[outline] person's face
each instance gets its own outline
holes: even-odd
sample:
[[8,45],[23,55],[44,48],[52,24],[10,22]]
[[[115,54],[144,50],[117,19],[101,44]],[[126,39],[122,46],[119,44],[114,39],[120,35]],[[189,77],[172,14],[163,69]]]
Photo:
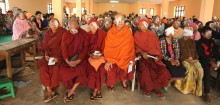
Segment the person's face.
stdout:
[[105,22],[105,27],[106,29],[110,29],[112,25],[112,22],[108,21]]
[[156,17],[154,21],[154,22],[156,25],[160,25],[161,21],[160,23],[160,18],[158,17]]
[[10,12],[8,13],[10,17],[11,16],[13,15],[13,12]]
[[90,29],[92,33],[96,33],[96,32],[98,28],[98,27],[97,23],[93,22],[89,24]]
[[77,22],[75,21],[71,21],[70,24],[70,30],[73,29],[77,30],[79,27]]
[[205,35],[204,33],[204,38],[207,39],[211,39],[212,35],[212,30],[206,30]]
[[21,20],[25,19],[25,16],[23,12],[22,11],[19,15],[19,17]]
[[115,22],[117,29],[122,29],[123,28],[125,24],[124,21],[124,17],[122,16],[117,16],[115,20]]
[[193,29],[194,32],[197,32],[198,30],[198,26],[195,26]]
[[173,25],[174,28],[177,29],[179,28],[179,24],[176,20]]
[[39,14],[37,15],[36,16],[37,19],[41,19],[42,14]]
[[35,19],[36,18],[32,16],[30,19],[30,20],[32,23]]
[[51,20],[49,25],[52,30],[52,31],[56,31],[57,30],[59,26],[59,22],[56,20],[52,20],[52,22]]
[[142,22],[143,23],[140,23],[139,27],[138,25],[139,29],[143,32],[146,32],[147,30],[147,28],[146,23]]

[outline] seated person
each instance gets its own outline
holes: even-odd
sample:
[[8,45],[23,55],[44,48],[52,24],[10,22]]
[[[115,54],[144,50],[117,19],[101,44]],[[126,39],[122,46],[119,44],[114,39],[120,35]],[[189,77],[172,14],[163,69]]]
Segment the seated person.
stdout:
[[186,28],[184,30],[183,38],[182,38],[179,40],[180,44],[180,49],[181,59],[182,63],[186,70],[186,75],[184,79],[182,80],[177,80],[175,84],[175,87],[184,94],[188,94],[189,93],[193,94],[197,96],[201,96],[202,94],[202,83],[203,73],[203,69],[201,66],[201,65],[198,60],[198,55],[196,49],[196,44],[194,40],[190,37],[193,36],[193,30]]
[[[165,97],[163,93],[159,90],[162,89],[164,87],[168,86],[170,81],[170,77],[171,77],[169,72],[164,64],[161,60],[163,58],[161,52],[158,38],[155,34],[155,33],[150,30],[147,29],[148,25],[147,21],[148,20],[143,18],[138,21],[138,26],[140,30],[141,31],[137,31],[134,36],[136,52],[137,54],[142,56],[139,63],[139,78],[141,86],[144,90],[144,92],[147,97],[151,97],[151,93],[153,92],[157,93],[155,94],[162,99],[165,99]],[[148,56],[150,55],[155,57],[156,58],[152,58]]]
[[[56,96],[55,89],[57,89],[59,85],[59,77],[60,66],[62,59],[61,42],[63,33],[67,31],[66,30],[60,26],[59,21],[55,18],[50,21],[50,29],[45,33],[44,40],[42,46],[42,48],[44,52],[44,59],[38,60],[37,65],[39,67],[40,73],[40,79],[44,87],[46,87],[46,91],[47,91],[44,97],[44,102],[48,102],[54,98]],[[55,59],[52,61],[56,63],[53,65],[48,65],[49,60],[52,57]]]
[[212,38],[212,29],[210,27],[206,27],[206,26],[201,30],[201,34],[202,38],[197,42],[197,50],[199,57],[199,59],[201,63],[204,70],[203,85],[204,83],[204,91],[205,101],[209,102],[209,104],[212,100],[210,92],[210,88],[211,84],[210,83],[210,69],[215,69],[219,71],[219,65],[217,65],[217,61],[219,61],[220,60],[220,56],[219,49],[216,45]]
[[160,39],[161,51],[163,55],[164,58],[162,60],[164,64],[165,64],[171,75],[172,79],[174,79],[183,78],[185,75],[185,71],[186,71],[184,67],[182,65],[179,60],[180,60],[180,48],[179,41],[175,38],[174,38],[173,34],[174,36],[174,28],[172,27],[170,27],[165,30],[166,37]]
[[67,103],[68,101],[72,101],[75,94],[75,92],[76,88],[80,85],[85,85],[87,84],[87,80],[86,67],[87,67],[85,58],[87,54],[88,46],[89,48],[88,41],[87,32],[80,28],[78,23],[76,19],[75,20],[74,18],[69,21],[70,30],[64,33],[62,39],[62,43],[61,43],[63,58],[64,59],[61,65],[62,69],[60,72],[61,78],[61,80],[66,88],[68,89],[64,97],[64,102]]
[[87,67],[88,77],[88,87],[92,89],[92,92],[90,98],[92,100],[98,99],[102,98],[101,89],[103,81],[104,83],[105,70],[100,68],[102,67],[103,69],[105,61],[105,60],[103,56],[104,45],[105,39],[107,33],[104,31],[100,29],[97,28],[99,28],[96,19],[92,18],[91,20],[90,18],[89,24],[88,22],[91,32],[88,33],[89,41],[88,55],[89,55]]

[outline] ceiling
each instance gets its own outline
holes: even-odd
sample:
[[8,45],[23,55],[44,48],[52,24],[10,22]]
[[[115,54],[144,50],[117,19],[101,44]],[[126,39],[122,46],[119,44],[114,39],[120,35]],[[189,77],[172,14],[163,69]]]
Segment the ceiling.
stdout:
[[[116,0],[120,2],[118,3],[134,3],[138,1],[136,0]],[[150,3],[153,4],[160,4],[164,1],[162,0],[150,0]],[[110,0],[94,0],[94,2],[101,3],[109,3]],[[77,0],[64,0],[67,2],[74,2]],[[147,3],[145,2],[149,0],[141,0],[142,3]],[[82,0],[82,2],[85,2],[85,0]],[[173,1],[175,0],[171,0],[169,1]],[[111,0],[113,1],[115,0]]]

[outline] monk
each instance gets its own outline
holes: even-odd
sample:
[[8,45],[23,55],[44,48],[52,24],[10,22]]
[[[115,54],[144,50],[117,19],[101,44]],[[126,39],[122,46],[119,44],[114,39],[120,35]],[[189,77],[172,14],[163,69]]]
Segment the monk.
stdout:
[[64,95],[64,102],[72,101],[75,94],[75,92],[76,88],[80,85],[86,85],[87,80],[86,77],[86,60],[84,59],[87,53],[88,47],[88,45],[87,32],[80,28],[78,23],[76,19],[74,18],[69,21],[69,24],[70,30],[64,33],[62,38],[62,42],[61,47],[62,45],[62,51],[63,57],[65,61],[61,64],[62,70],[60,71],[61,77],[61,79],[64,84],[65,87],[68,88],[68,92],[67,90],[65,97]]
[[[139,55],[143,57],[140,59],[139,72],[139,77],[140,83],[142,88],[144,88],[144,92],[147,97],[151,97],[151,93],[154,92],[155,92],[158,97],[161,97],[161,99],[165,99],[165,96],[161,93],[160,89],[169,85],[169,81],[171,77],[168,70],[167,71],[166,67],[161,60],[163,58],[161,52],[160,48],[159,41],[158,37],[151,31],[147,29],[148,26],[147,19],[143,18],[138,21],[138,26],[140,30],[135,33],[134,37],[136,52]],[[153,57],[148,57],[151,56]]]
[[121,81],[123,86],[124,91],[129,91],[127,83],[127,80],[132,80],[134,71],[131,67],[129,71],[128,68],[131,64],[130,62],[133,62],[135,57],[134,42],[134,41],[131,30],[125,25],[124,20],[124,16],[121,14],[117,14],[115,17],[115,19],[113,27],[108,31],[107,36],[105,42],[104,52],[104,56],[107,62],[105,64],[105,66],[104,66],[107,72],[106,75],[106,83],[108,87],[111,91],[114,91],[114,86],[115,86],[117,81]]
[[88,56],[89,54],[87,70],[88,74],[88,87],[94,90],[93,91],[91,94],[90,99],[93,100],[102,98],[101,89],[102,84],[104,80],[104,73],[105,75],[104,69],[100,69],[104,67],[105,60],[103,56],[104,44],[106,36],[107,33],[103,30],[99,29],[99,26],[97,21],[95,20],[97,19],[92,18],[88,23],[91,31],[88,33],[89,41]]
[[[45,32],[44,39],[42,46],[42,49],[44,53],[44,59],[38,60],[37,64],[39,68],[40,72],[40,78],[41,82],[46,89],[47,91],[44,98],[44,102],[47,102],[54,98],[56,95],[54,91],[59,85],[59,75],[60,65],[62,60],[61,41],[63,33],[67,32],[66,31],[64,28],[60,27],[60,25],[59,21],[55,18],[51,20],[49,24],[50,28],[49,30]],[[48,63],[49,59],[53,59],[54,65],[48,65]]]

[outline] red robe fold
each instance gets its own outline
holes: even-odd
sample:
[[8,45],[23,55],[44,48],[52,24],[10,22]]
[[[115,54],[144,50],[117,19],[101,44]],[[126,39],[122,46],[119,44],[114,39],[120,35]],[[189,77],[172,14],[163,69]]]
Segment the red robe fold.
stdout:
[[166,68],[164,64],[162,63],[161,58],[162,58],[160,49],[159,40],[153,32],[149,30],[145,31],[147,32],[136,32],[134,37],[135,43],[136,53],[143,51],[149,54],[150,55],[156,56],[160,59],[158,60],[160,61],[156,62],[151,58],[146,59],[142,58],[141,57],[139,68],[140,66],[139,77],[140,83],[142,88],[144,88],[144,90],[147,94],[148,93],[155,89],[160,89],[163,87],[167,86],[169,83],[170,77],[171,77],[168,70]]
[[62,60],[61,43],[63,33],[64,33],[67,31],[63,28],[59,27],[55,33],[53,33],[51,29],[45,32],[44,39],[44,43],[43,41],[42,48],[43,52],[47,54],[49,57],[53,57],[61,59],[55,65],[49,66],[48,67],[48,63],[45,59],[45,58],[42,59],[37,61],[37,66],[39,67],[40,71],[40,79],[42,83],[45,87],[57,88],[59,85],[60,78],[59,74],[60,64]]
[[87,64],[85,59],[84,59],[86,56],[88,48],[88,37],[86,32],[80,28],[78,29],[78,33],[74,35],[69,31],[65,32],[62,38],[62,48],[63,58],[65,59],[69,59],[69,60],[76,54],[80,55],[78,57],[81,61],[81,63],[75,67],[73,68],[69,67],[69,66],[64,60],[61,65],[62,69],[60,72],[61,76],[61,79],[65,86],[65,87],[70,88],[72,88],[73,84],[78,83],[79,83],[82,85],[86,85],[87,83],[87,77],[86,70]]
[[[104,81],[105,70],[104,69],[100,69],[100,68],[104,68],[104,64],[102,64],[96,72],[95,68],[88,62],[86,63],[88,63],[87,67],[88,77],[88,87],[92,89],[98,89],[98,91],[101,91],[101,88],[102,84]],[[104,44],[106,36],[107,33],[105,31],[98,29],[96,33],[95,34],[89,33],[88,32],[89,40],[89,46],[88,53],[91,54],[95,51],[100,51],[102,54],[104,49]]]

